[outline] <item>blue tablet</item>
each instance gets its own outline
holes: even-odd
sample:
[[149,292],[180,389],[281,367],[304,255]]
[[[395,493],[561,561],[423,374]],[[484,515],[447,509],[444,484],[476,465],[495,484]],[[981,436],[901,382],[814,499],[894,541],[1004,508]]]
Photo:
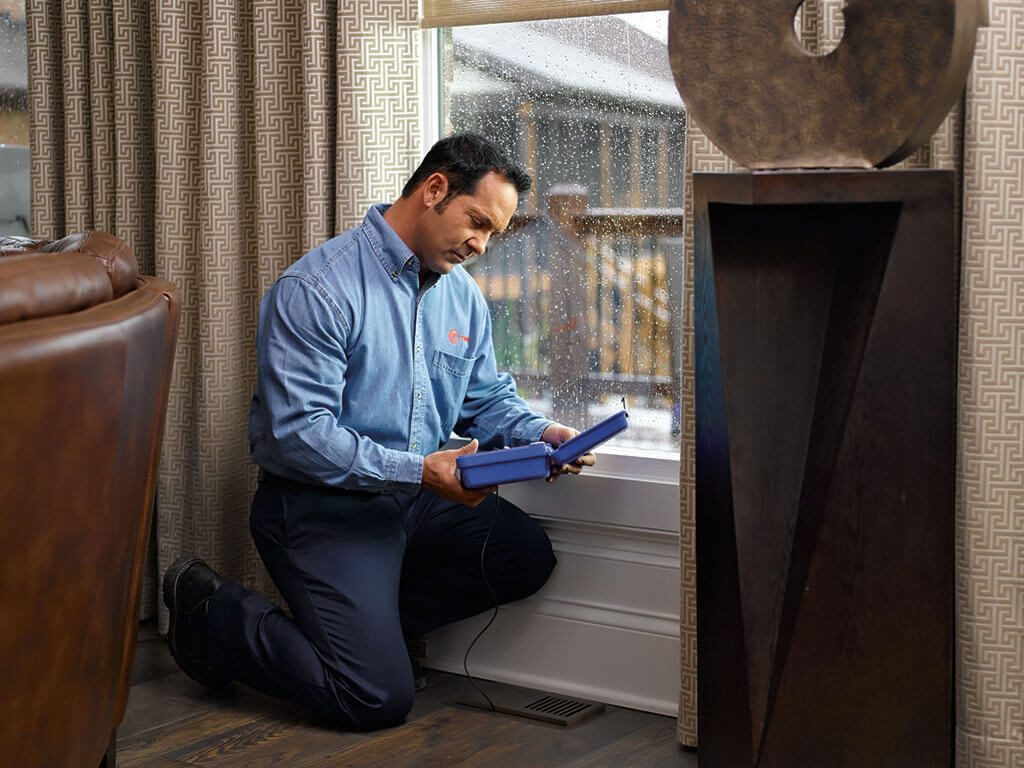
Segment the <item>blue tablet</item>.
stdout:
[[558,465],[569,464],[628,427],[628,415],[626,411],[622,410],[577,435],[554,450],[551,459],[552,465]]
[[549,477],[552,467],[571,463],[610,438],[626,429],[628,425],[628,413],[623,410],[582,432],[555,449],[545,442],[537,442],[522,446],[459,456],[456,462],[461,484],[468,489],[472,489],[507,483]]

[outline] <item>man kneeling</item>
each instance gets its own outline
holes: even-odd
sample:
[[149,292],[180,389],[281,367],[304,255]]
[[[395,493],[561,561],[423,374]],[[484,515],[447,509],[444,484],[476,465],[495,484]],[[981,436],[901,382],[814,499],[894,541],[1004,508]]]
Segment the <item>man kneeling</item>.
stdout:
[[[255,544],[292,616],[237,584],[221,578],[198,558],[179,557],[164,576],[164,599],[170,611],[169,645],[176,662],[192,678],[212,687],[237,679],[267,694],[314,707],[346,729],[370,729],[399,724],[412,706],[414,675],[405,640],[484,611],[494,605],[488,582],[502,603],[530,596],[546,582],[556,562],[546,533],[520,509],[504,501],[487,545],[484,580],[480,567],[481,548],[497,501],[492,488],[463,489],[454,471],[458,454],[540,440],[559,446],[577,431],[545,419],[517,396],[513,379],[497,370],[485,297],[460,264],[483,252],[491,235],[505,229],[531,179],[494,144],[475,134],[460,134],[438,141],[409,180],[396,202],[371,207],[361,225],[312,250],[287,269],[262,299],[257,333],[258,377],[250,412],[250,449],[261,471],[249,521]],[[452,431],[473,439],[461,450],[440,450]],[[590,454],[554,473],[577,472],[595,461]]]

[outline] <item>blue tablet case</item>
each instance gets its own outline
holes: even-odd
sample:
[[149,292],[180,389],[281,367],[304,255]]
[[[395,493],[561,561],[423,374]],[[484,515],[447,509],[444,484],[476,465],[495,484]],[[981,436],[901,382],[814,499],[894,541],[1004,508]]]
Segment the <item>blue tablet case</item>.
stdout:
[[628,425],[628,413],[622,410],[579,434],[555,449],[549,443],[537,442],[522,446],[459,456],[456,461],[460,481],[465,488],[471,489],[507,483],[549,477],[552,467],[570,463],[610,438],[626,429]]

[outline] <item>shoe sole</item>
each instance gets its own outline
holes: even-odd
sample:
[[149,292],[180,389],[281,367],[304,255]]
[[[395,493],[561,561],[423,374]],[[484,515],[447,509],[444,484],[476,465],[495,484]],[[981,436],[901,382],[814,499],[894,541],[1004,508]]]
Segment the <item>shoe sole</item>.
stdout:
[[176,618],[178,611],[176,606],[178,587],[183,576],[192,565],[202,562],[201,558],[180,556],[170,566],[164,576],[162,585],[163,599],[168,609],[170,618],[167,636],[169,649],[172,657],[178,665],[189,677],[202,684],[212,688],[223,687],[227,681],[217,677],[206,675],[196,670],[189,660],[181,658],[178,653],[176,632],[177,628]]

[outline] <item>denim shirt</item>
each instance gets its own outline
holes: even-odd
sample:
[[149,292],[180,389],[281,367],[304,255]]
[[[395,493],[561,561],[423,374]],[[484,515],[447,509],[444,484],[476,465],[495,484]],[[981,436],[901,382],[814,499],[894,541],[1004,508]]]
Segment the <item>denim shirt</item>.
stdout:
[[261,300],[257,333],[258,379],[250,409],[249,432],[253,459],[265,470],[284,477],[330,486],[386,493],[415,492],[420,488],[424,456],[442,446],[452,432],[479,439],[482,447],[490,448],[534,442],[551,422],[531,410],[517,395],[513,378],[496,370],[489,312],[477,284],[460,265],[444,276],[432,274],[420,286],[418,260],[382,217],[389,205],[372,206],[362,224],[308,253],[284,272]]

